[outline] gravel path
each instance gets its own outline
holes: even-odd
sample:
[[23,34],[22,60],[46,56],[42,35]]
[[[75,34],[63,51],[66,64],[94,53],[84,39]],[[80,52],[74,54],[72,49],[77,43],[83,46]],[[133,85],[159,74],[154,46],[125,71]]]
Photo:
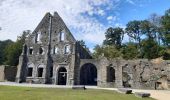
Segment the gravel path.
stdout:
[[[152,98],[154,98],[158,100],[170,100],[170,90],[146,90],[132,89],[134,94],[134,92],[143,92],[150,93]],[[18,84],[20,83],[10,82],[0,82],[0,85],[16,86],[29,87],[34,87],[49,88],[70,88],[73,86],[67,86],[63,85],[65,86],[59,85],[61,86],[57,85],[53,85],[49,84],[51,85],[45,84],[36,84],[22,83]],[[117,90],[117,88],[102,88],[94,86],[86,86],[87,90],[88,88],[91,89],[97,89],[112,90]]]

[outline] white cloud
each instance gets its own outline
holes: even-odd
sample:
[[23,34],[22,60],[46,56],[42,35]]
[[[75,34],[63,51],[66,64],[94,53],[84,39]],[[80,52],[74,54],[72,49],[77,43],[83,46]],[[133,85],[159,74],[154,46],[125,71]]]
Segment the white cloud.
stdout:
[[98,14],[102,16],[106,14],[105,13],[104,10],[100,10],[102,9],[98,10]]
[[126,0],[126,2],[131,3],[129,4],[135,5],[135,2],[132,0]]
[[113,18],[113,16],[109,16],[108,15],[107,20],[112,20]]
[[[75,0],[22,0],[1,0],[0,3],[0,27],[2,27],[2,30],[0,30],[0,40],[10,39],[15,40],[16,40],[17,36],[21,34],[23,30],[25,30],[29,29],[33,31],[45,14],[47,12],[52,12],[57,11],[59,14],[63,19],[68,27],[71,31],[77,40],[78,39],[82,39],[89,43],[88,44],[93,43],[91,44],[101,43],[103,43],[102,42],[104,38],[104,32],[107,27],[108,26],[105,26],[95,18],[93,17],[88,17],[81,14],[86,13],[93,15],[93,14],[97,14],[102,16],[105,15],[105,9],[101,8],[101,6],[103,6],[107,5],[107,9],[112,9],[113,12],[115,8],[116,5],[117,7],[117,3],[119,0]],[[115,2],[115,6],[114,5]]]

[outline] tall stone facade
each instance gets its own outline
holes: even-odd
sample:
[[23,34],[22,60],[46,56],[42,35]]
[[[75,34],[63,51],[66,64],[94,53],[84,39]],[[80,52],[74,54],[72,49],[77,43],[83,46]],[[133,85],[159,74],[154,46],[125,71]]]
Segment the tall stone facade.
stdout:
[[59,15],[55,12],[53,16],[49,13],[47,13],[39,24],[33,32],[27,38],[24,46],[23,47],[23,51],[19,59],[18,72],[17,71],[16,81],[19,82],[43,83],[49,83],[62,85],[69,84],[67,85],[76,84],[75,80],[76,72],[79,62],[80,59],[83,58],[89,59],[91,57],[87,51],[79,44],[72,35],[67,27]]
[[39,24],[33,32],[27,38],[25,43],[23,47],[23,51],[19,59],[18,72],[17,70],[16,81],[19,82],[40,83],[45,84],[68,85],[95,85],[103,87],[124,87],[141,88],[164,89],[168,89],[170,80],[170,61],[155,62],[142,59],[143,60],[109,60],[103,57],[99,59],[93,59],[88,51],[77,41],[75,39],[59,15],[55,11],[54,15],[47,13]]

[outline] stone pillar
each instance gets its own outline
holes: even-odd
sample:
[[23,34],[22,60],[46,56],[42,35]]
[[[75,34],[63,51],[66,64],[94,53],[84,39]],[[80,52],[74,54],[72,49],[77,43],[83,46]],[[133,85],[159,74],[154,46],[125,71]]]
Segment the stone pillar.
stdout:
[[120,62],[116,61],[115,75],[116,79],[115,81],[116,87],[120,88],[123,87],[123,82],[122,79],[123,81],[122,76],[122,65],[121,67]]

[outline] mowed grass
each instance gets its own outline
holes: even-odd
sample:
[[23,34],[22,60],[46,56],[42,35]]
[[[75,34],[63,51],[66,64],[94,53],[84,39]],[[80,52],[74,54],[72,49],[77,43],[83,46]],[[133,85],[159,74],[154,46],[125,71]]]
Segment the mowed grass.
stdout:
[[146,98],[144,99],[135,97],[134,94],[131,94],[129,95],[117,93],[116,91],[102,90],[92,90],[94,89],[80,90],[65,89],[51,88],[36,88],[22,87],[4,86],[0,86],[0,100],[155,100],[151,98]]

